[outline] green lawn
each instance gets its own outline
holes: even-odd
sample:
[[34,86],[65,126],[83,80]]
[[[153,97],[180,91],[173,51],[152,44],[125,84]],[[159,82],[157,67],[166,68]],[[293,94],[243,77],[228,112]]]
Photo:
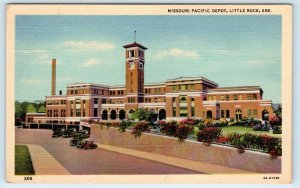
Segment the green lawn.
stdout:
[[33,175],[35,174],[31,159],[29,151],[27,146],[19,145],[17,146],[15,146],[15,175]]
[[251,133],[259,135],[264,134],[266,134],[273,137],[281,137],[281,134],[273,134],[267,131],[252,131],[254,130],[250,127],[233,126],[229,126],[231,127],[224,127],[222,128],[222,132],[225,136],[226,135],[230,133],[240,133],[242,134],[247,133]]

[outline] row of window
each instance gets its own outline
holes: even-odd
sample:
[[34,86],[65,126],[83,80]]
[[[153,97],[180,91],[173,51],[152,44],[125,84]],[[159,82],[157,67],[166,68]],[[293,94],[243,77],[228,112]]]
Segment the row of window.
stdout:
[[59,110],[57,109],[53,109],[55,110],[47,110],[47,117],[62,117],[66,117],[66,113],[65,109],[60,110],[60,116],[59,115]]
[[59,105],[66,104],[66,100],[62,100],[58,101],[53,101],[49,102],[51,101],[47,102],[47,105]]
[[[86,112],[84,108],[82,111],[82,115],[81,113],[81,109],[79,108],[75,110],[75,117],[85,117],[86,116]],[[72,109],[70,109],[70,116],[73,117],[74,117],[74,110]]]
[[110,95],[123,95],[123,92],[125,91],[121,90],[112,90],[111,92],[110,90]]
[[[88,91],[88,89],[71,89],[73,90],[69,90],[69,94],[73,95],[82,94],[86,94],[90,93]],[[102,89],[92,89],[91,92],[91,94],[106,95],[107,93],[107,91]]]
[[[128,57],[126,58],[131,57],[140,57],[144,58],[144,52],[140,50],[138,50],[138,54],[136,54],[135,50],[128,50],[126,56]],[[136,56],[137,55],[139,56]]]
[[[210,101],[214,101],[218,100],[222,101],[237,100],[245,100],[244,95],[240,94],[240,95],[235,94],[233,95],[211,95],[207,96],[207,100]],[[257,94],[247,94],[246,96],[246,100],[257,100]]]
[[145,93],[159,93],[164,92],[164,88],[151,88],[149,89],[145,89]]
[[189,90],[187,89],[192,90],[194,90],[194,84],[185,84],[181,85],[173,85],[172,88],[173,91],[180,90]]
[[[258,113],[257,114],[257,109],[247,109],[247,117],[250,118],[257,117]],[[221,118],[230,118],[230,110],[221,110]],[[238,114],[242,114],[242,111],[240,110],[238,110],[234,113]]]

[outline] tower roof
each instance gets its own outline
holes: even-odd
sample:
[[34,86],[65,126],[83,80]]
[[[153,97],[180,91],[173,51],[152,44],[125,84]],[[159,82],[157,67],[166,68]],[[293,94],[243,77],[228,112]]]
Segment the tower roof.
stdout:
[[142,45],[138,43],[135,42],[127,45],[122,46],[125,48],[138,47],[143,49],[146,50],[147,48]]

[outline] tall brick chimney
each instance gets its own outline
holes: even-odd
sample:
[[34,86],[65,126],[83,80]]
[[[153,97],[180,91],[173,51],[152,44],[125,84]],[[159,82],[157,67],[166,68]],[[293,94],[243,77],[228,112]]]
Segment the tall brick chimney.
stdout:
[[56,59],[52,59],[52,78],[51,91],[51,95],[56,95]]

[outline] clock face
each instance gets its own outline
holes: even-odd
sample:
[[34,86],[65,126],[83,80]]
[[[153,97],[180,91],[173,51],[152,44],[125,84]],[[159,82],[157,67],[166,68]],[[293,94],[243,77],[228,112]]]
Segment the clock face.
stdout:
[[129,69],[134,69],[135,67],[134,62],[129,62]]

